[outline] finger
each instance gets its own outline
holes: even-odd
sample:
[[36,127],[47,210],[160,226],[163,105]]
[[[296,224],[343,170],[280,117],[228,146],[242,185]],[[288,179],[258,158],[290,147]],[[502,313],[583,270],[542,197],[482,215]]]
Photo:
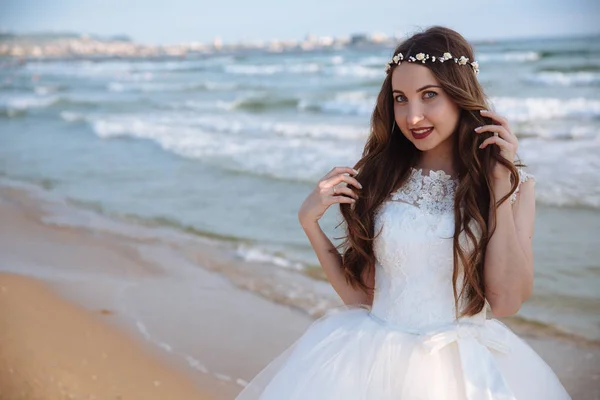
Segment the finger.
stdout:
[[511,148],[511,144],[498,136],[493,136],[483,141],[479,148],[482,149],[486,147],[490,144],[495,144],[502,148],[503,149],[510,150]]
[[323,183],[325,188],[330,187],[336,185],[342,182],[345,182],[351,184],[355,187],[361,189],[362,189],[362,186],[359,181],[355,179],[356,178],[344,174],[340,174],[332,177],[324,181]]
[[480,114],[485,117],[491,118],[493,120],[499,123],[503,126],[508,130],[510,131],[508,120],[504,117],[497,113],[487,110],[480,110]]
[[[341,194],[347,195],[356,199],[358,199],[358,194],[357,194],[351,189],[346,186],[333,186],[332,188],[332,194],[337,195],[343,195]],[[334,193],[333,189],[336,189]]]
[[323,180],[331,178],[333,176],[340,174],[347,173],[351,175],[357,175],[358,173],[359,172],[354,169],[349,167],[334,167],[330,172],[325,175],[322,179]]
[[516,144],[518,139],[513,135],[502,126],[498,125],[484,125],[479,127],[475,128],[475,132],[479,134],[485,132],[492,132],[500,137],[505,140],[514,144]]
[[356,200],[352,198],[345,196],[330,196],[325,199],[325,205],[330,206],[331,204],[338,203],[346,203],[351,204],[356,202]]
[[491,111],[485,110],[481,110],[480,112],[482,116],[489,118],[496,122],[500,124],[500,126],[504,127],[508,133],[514,136],[513,132],[507,119],[499,114],[496,113]]

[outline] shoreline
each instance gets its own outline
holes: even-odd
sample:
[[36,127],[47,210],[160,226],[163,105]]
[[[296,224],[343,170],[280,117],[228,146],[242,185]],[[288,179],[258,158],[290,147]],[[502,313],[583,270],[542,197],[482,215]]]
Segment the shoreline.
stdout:
[[[233,398],[246,382],[305,331],[319,311],[310,317],[302,297],[298,297],[295,308],[268,300],[260,294],[277,299],[277,293],[262,293],[270,287],[260,283],[278,273],[290,278],[294,272],[264,267],[249,281],[247,271],[258,264],[243,262],[227,252],[216,242],[188,237],[184,234],[156,228],[131,226],[133,234],[118,235],[91,224],[87,227],[56,224],[56,220],[48,219],[52,207],[26,189],[0,185],[0,216],[3,222],[0,232],[0,272],[16,273],[40,279],[65,299],[84,308],[157,351],[165,364],[184,369],[212,398]],[[554,370],[574,399],[594,399],[600,397],[600,348],[597,344],[554,335],[519,323],[503,321],[528,342]],[[290,285],[296,285],[299,292],[306,277],[294,277]],[[329,285],[323,283],[319,290],[326,294],[330,293]],[[281,303],[291,302],[292,298],[280,298]],[[321,306],[325,309],[335,305],[327,302]]]
[[[66,199],[54,191],[52,186],[44,183],[15,180],[5,176],[0,176],[0,187],[12,188],[23,191],[24,195],[38,199],[30,205],[45,214],[39,217],[44,224],[63,229],[80,229],[97,231],[137,243],[166,242],[180,252],[191,262],[226,276],[237,287],[256,293],[268,300],[294,308],[314,318],[320,317],[330,308],[342,305],[337,295],[329,285],[319,266],[300,262],[275,253],[263,252],[259,243],[254,243],[245,239],[203,231],[163,218],[144,218],[128,214],[121,216],[105,212],[98,204]],[[522,310],[519,314],[504,318],[503,323],[525,335],[536,337],[550,336],[573,341],[583,345],[600,346],[600,338],[590,330],[579,333],[573,331],[573,326],[563,326],[550,320],[531,319],[532,310]],[[539,213],[545,215],[538,222],[538,229],[548,231],[550,236],[566,217],[573,219],[571,212],[584,212],[578,216],[578,220],[588,217],[586,209],[575,208],[566,210],[540,206]],[[144,250],[138,247],[129,250],[143,256]],[[546,221],[554,219],[559,221],[550,224]],[[523,305],[527,308],[531,303],[531,299]],[[302,264],[303,268],[296,268],[295,263]],[[543,257],[549,258],[542,252]]]

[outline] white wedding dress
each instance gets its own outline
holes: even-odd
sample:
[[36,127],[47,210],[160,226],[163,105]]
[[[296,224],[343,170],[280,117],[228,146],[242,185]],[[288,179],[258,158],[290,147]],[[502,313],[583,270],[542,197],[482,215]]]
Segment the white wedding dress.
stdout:
[[[375,294],[372,306],[347,306],[332,310],[314,322],[299,339],[258,374],[238,396],[237,400],[533,400],[571,399],[551,368],[522,340],[498,320],[486,318],[486,308],[476,315],[456,320],[452,283],[454,218],[453,199],[457,182],[442,171],[432,171],[424,175],[422,170],[412,169],[409,180],[382,204],[376,212],[375,233],[382,227],[382,234],[373,242],[377,260]],[[520,169],[521,182],[531,176]]]

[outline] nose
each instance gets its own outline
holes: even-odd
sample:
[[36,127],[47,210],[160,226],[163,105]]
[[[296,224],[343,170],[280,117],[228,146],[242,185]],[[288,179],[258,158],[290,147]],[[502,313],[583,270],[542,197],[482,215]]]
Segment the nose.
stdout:
[[414,102],[408,106],[407,121],[408,126],[410,127],[418,125],[419,122],[424,119],[423,111],[419,104],[415,104]]

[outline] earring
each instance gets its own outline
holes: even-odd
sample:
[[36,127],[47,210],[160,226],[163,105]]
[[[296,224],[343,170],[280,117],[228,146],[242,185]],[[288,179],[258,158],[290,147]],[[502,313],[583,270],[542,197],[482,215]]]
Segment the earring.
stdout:
[[395,126],[396,125],[395,120],[394,120],[391,131],[391,133],[393,133]]

